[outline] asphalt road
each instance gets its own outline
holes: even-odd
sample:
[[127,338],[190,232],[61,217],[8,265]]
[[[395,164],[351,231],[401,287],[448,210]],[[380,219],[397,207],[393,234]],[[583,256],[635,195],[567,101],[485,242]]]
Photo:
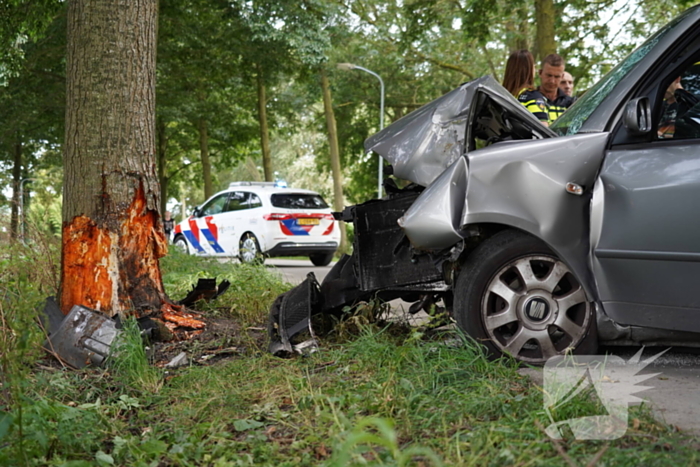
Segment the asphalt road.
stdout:
[[[700,435],[700,350],[678,349],[671,349],[643,370],[639,374],[659,373],[651,378],[638,385],[650,388],[635,394],[650,405],[656,417],[685,431]],[[317,267],[307,260],[267,259],[265,265],[293,285],[301,283],[309,272],[313,272],[320,283],[333,266]],[[609,347],[601,350],[628,360],[635,354],[638,348],[629,348]],[[540,386],[543,382],[543,370],[526,368],[520,371],[529,376]],[[649,348],[644,351],[642,359],[646,359],[665,349],[663,348]],[[396,309],[407,308],[406,302],[394,301],[391,306]]]

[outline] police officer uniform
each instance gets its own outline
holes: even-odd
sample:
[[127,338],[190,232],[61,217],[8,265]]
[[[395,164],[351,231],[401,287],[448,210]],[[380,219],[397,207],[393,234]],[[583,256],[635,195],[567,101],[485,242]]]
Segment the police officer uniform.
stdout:
[[567,95],[559,89],[557,91],[557,96],[552,102],[537,89],[531,90],[525,89],[519,94],[518,99],[538,120],[551,124],[569,107],[573,104],[574,100],[572,97]]

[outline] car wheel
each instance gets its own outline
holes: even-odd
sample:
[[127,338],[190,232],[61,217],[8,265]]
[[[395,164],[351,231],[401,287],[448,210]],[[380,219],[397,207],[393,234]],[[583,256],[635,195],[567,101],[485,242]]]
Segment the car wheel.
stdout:
[[557,257],[548,246],[536,238],[517,231],[508,230],[500,232],[477,247],[470,255],[456,280],[454,310],[458,324],[470,335],[484,344],[494,357],[508,353],[521,362],[542,365],[551,357],[570,351],[580,354],[594,353],[597,346],[597,338],[594,308],[587,298],[583,288],[568,266]]
[[246,233],[241,239],[239,245],[239,259],[241,263],[256,264],[262,264],[264,260],[258,241],[254,234],[250,233]]
[[334,256],[333,252],[328,253],[321,253],[311,254],[309,257],[310,261],[312,262],[314,266],[326,266],[330,264]]
[[180,251],[186,254],[190,253],[189,252],[189,248],[186,240],[183,236],[179,236],[175,238],[174,242],[174,246]]

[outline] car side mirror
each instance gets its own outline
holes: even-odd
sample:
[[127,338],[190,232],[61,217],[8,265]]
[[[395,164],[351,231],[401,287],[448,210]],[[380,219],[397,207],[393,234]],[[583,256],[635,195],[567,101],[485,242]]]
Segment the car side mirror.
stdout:
[[196,218],[199,217],[201,213],[199,207],[195,207],[192,212],[192,216]]
[[651,131],[651,109],[650,102],[648,97],[639,97],[628,102],[625,108],[624,119],[624,124],[631,133],[635,135],[643,135]]

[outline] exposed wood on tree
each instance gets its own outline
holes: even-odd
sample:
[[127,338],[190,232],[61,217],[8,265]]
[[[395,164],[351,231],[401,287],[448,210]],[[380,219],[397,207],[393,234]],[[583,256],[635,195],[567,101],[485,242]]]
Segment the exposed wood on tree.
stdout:
[[[334,203],[334,210],[338,212],[342,212],[344,208],[344,198],[342,184],[342,178],[338,140],[336,122],[332,104],[330,85],[324,69],[320,71],[325,116],[328,136],[333,183]],[[346,226],[344,222],[337,222],[341,231],[341,237],[340,252],[347,252],[347,239]]]
[[266,91],[262,67],[258,64],[257,71],[257,82],[258,104],[258,115],[260,134],[261,149],[262,153],[263,168],[265,181],[274,181],[272,167],[269,139],[269,133],[266,108]]
[[80,304],[100,310],[111,316],[139,310],[159,310],[168,300],[164,293],[158,259],[166,253],[167,244],[158,212],[160,197],[155,156],[155,64],[157,13],[158,0],[72,0],[68,6],[67,95],[64,171],[63,242],[61,265],[60,307],[66,314],[74,304]]

